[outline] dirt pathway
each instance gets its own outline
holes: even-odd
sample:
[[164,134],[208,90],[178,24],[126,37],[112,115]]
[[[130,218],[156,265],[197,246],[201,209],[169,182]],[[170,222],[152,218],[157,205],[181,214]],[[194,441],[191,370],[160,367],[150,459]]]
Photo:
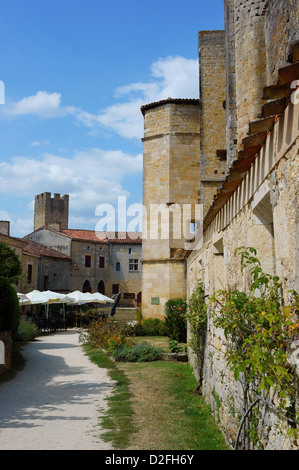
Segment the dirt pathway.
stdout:
[[113,383],[105,371],[90,362],[84,353],[78,341],[79,333],[71,330],[53,335],[41,337],[37,341],[26,346],[23,353],[26,359],[26,366],[15,378],[8,382],[3,383],[0,387],[0,450],[98,450],[111,449],[110,445],[100,440],[101,429],[99,423],[100,410],[107,407],[105,399],[112,391]]

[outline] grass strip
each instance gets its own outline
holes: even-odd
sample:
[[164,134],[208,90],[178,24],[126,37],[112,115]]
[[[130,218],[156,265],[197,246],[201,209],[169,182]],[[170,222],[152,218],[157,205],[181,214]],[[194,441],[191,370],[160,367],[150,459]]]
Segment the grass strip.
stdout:
[[199,450],[229,450],[222,434],[216,425],[210,407],[206,402],[203,397],[194,392],[197,383],[193,374],[190,364],[174,363],[168,363],[167,370],[165,370],[165,375],[171,399],[170,403],[173,414],[175,417],[179,416],[179,427],[177,426],[178,422],[176,418],[173,428],[178,430],[173,435],[172,439],[175,450],[182,445],[182,449]]
[[116,383],[115,390],[112,396],[107,399],[109,408],[101,419],[101,426],[105,431],[103,437],[106,442],[111,442],[115,449],[148,450],[228,450],[223,435],[217,427],[209,405],[205,401],[203,397],[194,392],[197,383],[189,363],[161,361],[142,363],[115,363],[102,351],[85,343],[84,348],[86,353],[95,364],[108,370],[110,376]]
[[105,430],[101,437],[105,442],[111,442],[115,449],[126,449],[129,443],[131,435],[134,431],[133,419],[134,413],[131,404],[132,394],[129,387],[129,380],[126,374],[121,370],[117,366],[102,350],[87,343],[83,345],[84,352],[90,359],[94,363],[99,367],[106,369],[110,377],[115,383],[114,392],[107,399],[109,409],[101,412],[101,427]]
[[132,383],[134,394],[134,408],[138,430],[132,437],[130,444],[130,449],[139,450],[228,450],[224,437],[217,427],[209,406],[205,401],[203,397],[194,392],[197,383],[189,363],[158,361],[153,363],[133,364],[123,364],[122,367]]

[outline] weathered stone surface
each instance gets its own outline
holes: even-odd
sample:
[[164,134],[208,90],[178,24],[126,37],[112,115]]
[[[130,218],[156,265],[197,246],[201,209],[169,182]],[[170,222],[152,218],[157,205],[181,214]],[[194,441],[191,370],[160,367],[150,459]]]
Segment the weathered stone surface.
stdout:
[[275,120],[275,116],[270,116],[270,117],[253,121],[249,123],[249,130],[248,134],[251,135],[258,134],[271,131],[273,127]]
[[[159,318],[164,318],[164,306],[167,300],[172,297],[186,296],[185,271],[185,258],[177,256],[178,250],[184,249],[183,224],[183,204],[198,204],[198,193],[200,176],[199,153],[200,132],[199,123],[199,100],[177,100],[167,99],[167,100],[143,107],[144,121],[144,136],[143,140],[144,154],[143,195],[143,204],[145,208],[143,223],[143,231],[142,312],[144,318],[154,317]],[[154,204],[164,204],[160,220],[156,215]],[[170,218],[171,207],[178,203],[177,209]],[[159,299],[154,304],[152,298]]]
[[[292,92],[289,81],[299,79],[298,64],[288,62],[296,57],[296,48],[290,49],[290,44],[299,39],[298,0],[225,0],[225,71],[223,72],[222,46],[215,43],[221,39],[222,32],[199,32],[200,88],[200,150],[194,163],[200,163],[200,202],[204,204],[203,241],[199,249],[185,251],[187,269],[186,287],[189,298],[199,279],[203,282],[206,296],[210,296],[220,289],[248,291],[250,280],[248,272],[241,273],[239,261],[233,254],[238,246],[252,246],[257,249],[262,268],[268,273],[277,274],[281,279],[284,299],[287,303],[290,289],[299,289],[299,231],[298,227],[299,157],[299,111],[290,98]],[[226,362],[227,341],[223,332],[215,327],[209,310],[204,369],[203,394],[210,403],[215,416],[229,443],[233,447],[235,443],[240,417],[244,411],[242,383],[236,381]],[[144,290],[161,292],[161,304],[167,300],[167,295],[163,297],[167,286],[168,293],[172,292],[172,282],[176,293],[180,294],[185,281],[168,261],[168,246],[160,242],[150,248],[144,265],[145,279]],[[159,158],[163,151],[167,155],[167,141],[156,143],[164,136],[167,119],[155,130],[157,142],[153,142],[153,135],[147,139],[154,145],[144,154],[149,163],[145,168],[145,185],[156,171],[160,171],[157,178],[159,190],[144,193],[156,202],[187,201],[177,192],[177,199],[169,197],[171,184],[170,171],[179,171],[166,159],[162,164]],[[287,436],[288,423],[269,408],[262,410],[264,427],[258,425],[260,441],[266,449],[296,449],[299,445]],[[227,165],[217,157],[217,151],[225,149],[224,140],[227,144]],[[199,372],[191,351],[189,357],[197,379]],[[165,263],[162,271],[154,257],[153,253]],[[192,188],[197,174],[191,175],[190,184]],[[165,285],[159,287],[157,282],[163,278]],[[145,126],[145,131],[150,133],[153,126]],[[217,69],[220,79],[217,84]],[[151,315],[156,307],[152,306]]]
[[265,118],[275,115],[279,115],[283,113],[285,109],[286,105],[286,100],[285,98],[277,100],[271,101],[267,103],[262,107],[262,111],[260,117]]
[[[4,364],[0,364],[0,375],[11,368],[12,352],[12,340],[11,331],[0,331],[0,342],[3,342],[0,346],[4,345]],[[2,353],[2,349],[0,357],[1,359]]]

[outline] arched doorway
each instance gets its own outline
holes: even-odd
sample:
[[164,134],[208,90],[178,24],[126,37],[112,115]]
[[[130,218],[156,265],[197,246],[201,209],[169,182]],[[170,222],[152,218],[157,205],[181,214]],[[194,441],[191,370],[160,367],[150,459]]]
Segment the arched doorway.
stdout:
[[105,295],[105,285],[104,281],[101,280],[98,284],[98,292],[102,294],[103,295]]
[[91,293],[92,291],[91,285],[89,280],[86,280],[83,285],[83,293]]

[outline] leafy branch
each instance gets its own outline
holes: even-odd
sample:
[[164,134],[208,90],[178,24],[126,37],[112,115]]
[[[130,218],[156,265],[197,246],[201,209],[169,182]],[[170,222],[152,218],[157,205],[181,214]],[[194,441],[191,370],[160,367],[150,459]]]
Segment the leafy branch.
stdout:
[[286,407],[287,403],[295,398],[297,391],[297,383],[296,366],[290,362],[290,349],[293,342],[299,338],[299,296],[297,292],[291,291],[292,302],[285,307],[281,293],[281,284],[278,277],[263,272],[262,268],[255,249],[242,246],[235,251],[235,256],[240,256],[241,272],[248,268],[252,279],[248,294],[235,290],[231,292],[227,290],[219,291],[209,299],[213,307],[213,316],[216,327],[222,328],[228,343],[226,355],[228,365],[234,374],[235,380],[239,379],[241,372],[246,383],[253,385],[257,394],[268,393],[273,390],[281,400],[281,406]]

